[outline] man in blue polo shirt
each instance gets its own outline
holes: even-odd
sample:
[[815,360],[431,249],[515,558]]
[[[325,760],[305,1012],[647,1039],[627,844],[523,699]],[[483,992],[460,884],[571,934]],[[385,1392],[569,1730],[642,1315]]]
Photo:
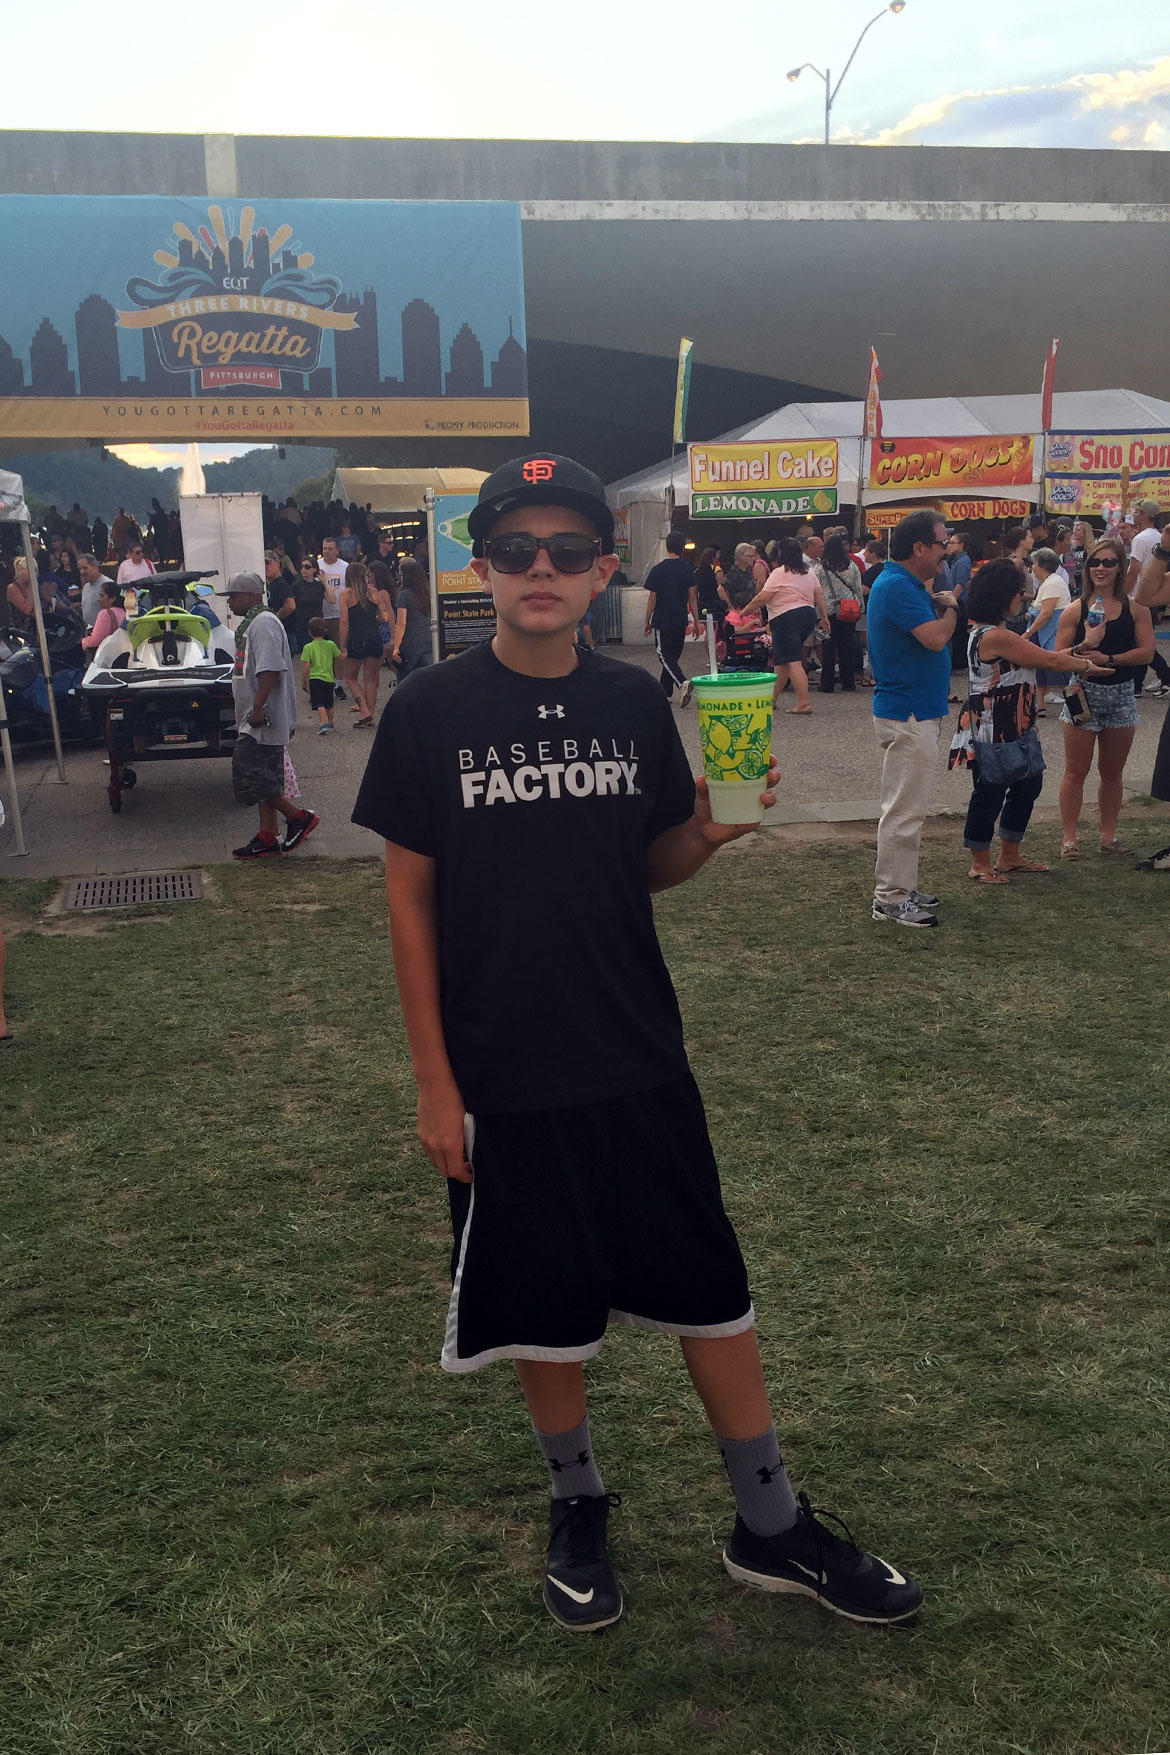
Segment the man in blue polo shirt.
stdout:
[[872,586],[867,603],[867,639],[873,678],[872,712],[883,757],[881,814],[878,827],[873,918],[911,927],[935,928],[938,898],[917,890],[920,839],[933,788],[940,724],[947,711],[950,670],[949,644],[957,621],[955,598],[950,591],[930,592],[949,538],[945,522],[930,509],[909,513],[895,528],[890,543],[890,560]]

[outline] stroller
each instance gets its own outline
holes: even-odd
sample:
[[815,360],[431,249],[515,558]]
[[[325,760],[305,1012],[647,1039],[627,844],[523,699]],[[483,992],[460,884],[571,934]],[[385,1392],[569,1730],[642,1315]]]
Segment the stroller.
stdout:
[[725,621],[717,648],[720,672],[752,671],[757,672],[773,669],[770,636],[765,628],[732,628]]

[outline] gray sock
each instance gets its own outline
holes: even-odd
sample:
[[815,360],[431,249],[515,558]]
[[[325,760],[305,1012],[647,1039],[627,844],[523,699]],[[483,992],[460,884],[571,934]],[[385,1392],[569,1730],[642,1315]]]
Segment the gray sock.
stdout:
[[549,1469],[554,1499],[564,1499],[580,1495],[597,1496],[604,1494],[605,1489],[594,1463],[589,1434],[589,1422],[587,1417],[574,1428],[559,1434],[546,1434],[533,1427]]
[[740,1515],[753,1534],[764,1537],[779,1534],[796,1523],[799,1510],[783,1465],[774,1427],[770,1426],[763,1434],[746,1440],[717,1439]]

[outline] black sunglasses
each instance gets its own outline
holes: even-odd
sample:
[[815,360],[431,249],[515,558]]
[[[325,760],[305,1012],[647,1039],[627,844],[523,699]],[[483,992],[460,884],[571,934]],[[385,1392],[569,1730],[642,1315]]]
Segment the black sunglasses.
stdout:
[[1099,568],[1103,567],[1111,570],[1115,569],[1119,566],[1119,562],[1116,557],[1097,556],[1090,559],[1088,563],[1089,568]]
[[601,541],[575,532],[557,533],[541,540],[525,532],[512,532],[485,540],[484,551],[492,566],[499,573],[509,575],[525,573],[533,566],[540,550],[544,549],[550,563],[557,572],[568,575],[580,575],[589,571],[601,553]]

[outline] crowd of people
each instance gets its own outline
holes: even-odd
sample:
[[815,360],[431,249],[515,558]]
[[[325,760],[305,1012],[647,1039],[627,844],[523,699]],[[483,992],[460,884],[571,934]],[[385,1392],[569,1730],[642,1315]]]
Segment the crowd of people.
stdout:
[[[916,889],[917,847],[933,784],[933,750],[949,705],[961,708],[948,765],[970,767],[975,785],[964,840],[973,881],[1004,884],[1013,873],[1045,869],[1019,855],[1019,844],[1043,782],[1043,757],[1034,724],[1052,709],[1063,726],[1064,770],[1060,793],[1064,860],[1081,857],[1078,830],[1085,783],[1095,758],[1098,770],[1099,846],[1109,856],[1130,852],[1118,832],[1124,770],[1138,721],[1136,698],[1170,694],[1170,668],[1155,646],[1156,597],[1143,598],[1138,579],[1160,551],[1158,502],[1146,499],[1099,535],[1087,519],[1067,523],[1040,515],[980,542],[925,509],[902,520],[887,545],[875,536],[854,550],[842,525],[816,532],[808,524],[789,537],[740,541],[727,558],[708,545],[692,569],[681,530],[666,536],[667,556],[647,573],[646,632],[654,637],[663,692],[686,705],[693,693],[681,662],[687,634],[700,639],[707,616],[715,622],[719,660],[725,668],[775,670],[774,706],[791,691],[790,715],[811,714],[810,686],[825,695],[871,687],[883,754],[883,805],[874,915],[921,928],[937,925],[937,901]],[[988,752],[1010,742],[1016,746],[1009,768],[1028,762],[1028,771],[998,785],[1004,761]],[[1159,762],[1153,793],[1170,798],[1170,749]],[[875,661],[871,621],[881,611],[885,669]],[[994,870],[987,855],[997,820],[1001,849]],[[906,625],[886,626],[894,603]],[[1170,861],[1160,852],[1148,862],[1160,870]],[[911,648],[897,643],[918,632]],[[894,670],[914,680],[895,683]]]

